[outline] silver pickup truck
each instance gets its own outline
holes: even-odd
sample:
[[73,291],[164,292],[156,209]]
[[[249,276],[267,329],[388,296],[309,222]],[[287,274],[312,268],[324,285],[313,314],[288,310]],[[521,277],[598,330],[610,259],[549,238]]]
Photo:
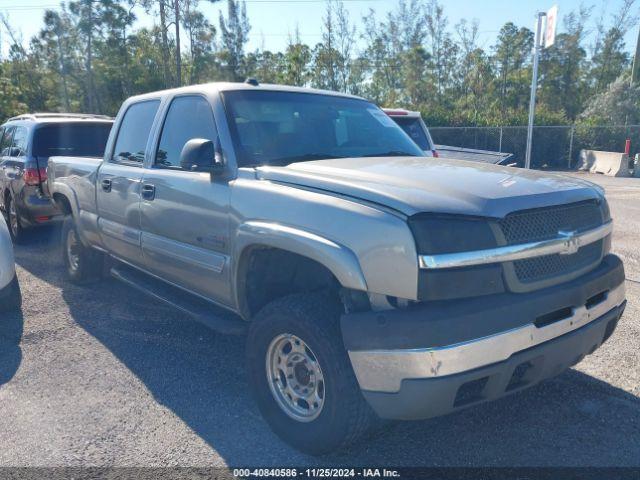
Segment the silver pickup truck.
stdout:
[[624,270],[620,259],[610,253],[612,222],[603,191],[590,183],[565,176],[449,159],[428,158],[382,110],[364,99],[332,92],[249,83],[215,83],[153,93],[127,99],[118,114],[102,161],[54,156],[49,162],[48,183],[51,195],[68,216],[63,228],[64,260],[69,277],[76,282],[90,281],[106,272],[224,333],[247,333],[246,359],[249,382],[263,416],[278,435],[300,450],[315,454],[336,450],[362,437],[378,419],[425,419],[521,390],[567,369],[598,348],[612,334],[625,307]]

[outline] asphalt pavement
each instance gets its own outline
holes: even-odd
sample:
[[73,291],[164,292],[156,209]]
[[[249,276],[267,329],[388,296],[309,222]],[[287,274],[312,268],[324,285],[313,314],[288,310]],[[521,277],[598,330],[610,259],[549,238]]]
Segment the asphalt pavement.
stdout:
[[16,247],[16,258],[24,299],[22,313],[0,316],[0,466],[354,466],[640,466],[640,179],[620,179],[589,175],[606,188],[616,226],[612,248],[626,261],[628,308],[614,335],[603,347],[564,374],[521,393],[434,420],[393,424],[371,439],[345,451],[318,459],[301,454],[280,441],[268,428],[250,397],[244,370],[244,343],[241,337],[224,337],[110,279],[82,288],[64,281],[57,230],[45,230],[31,236],[26,245]]

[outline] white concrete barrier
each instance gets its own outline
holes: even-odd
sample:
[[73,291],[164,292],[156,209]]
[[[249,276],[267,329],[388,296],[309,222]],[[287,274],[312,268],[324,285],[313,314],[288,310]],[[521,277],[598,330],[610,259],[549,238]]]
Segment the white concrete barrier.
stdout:
[[626,154],[617,152],[611,152],[588,150],[581,150],[580,155],[581,162],[579,170],[587,170],[592,173],[598,173],[616,177],[630,177],[629,162],[629,158]]
[[583,171],[588,171],[592,168],[595,161],[595,152],[591,150],[581,150],[580,153],[578,170]]

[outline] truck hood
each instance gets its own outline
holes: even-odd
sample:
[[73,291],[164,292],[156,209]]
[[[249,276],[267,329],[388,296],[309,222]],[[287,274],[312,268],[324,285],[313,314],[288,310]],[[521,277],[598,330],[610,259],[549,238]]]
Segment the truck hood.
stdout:
[[265,166],[256,168],[257,178],[293,186],[320,190],[389,207],[409,216],[421,212],[460,214],[490,217],[502,217],[513,211],[601,198],[603,192],[590,182],[563,175],[461,160],[420,157],[375,157],[371,158],[345,158],[294,163],[284,167]]

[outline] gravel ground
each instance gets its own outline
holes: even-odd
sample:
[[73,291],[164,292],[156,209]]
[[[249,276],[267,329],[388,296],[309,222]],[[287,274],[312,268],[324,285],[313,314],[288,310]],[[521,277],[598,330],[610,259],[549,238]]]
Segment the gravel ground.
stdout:
[[606,188],[616,222],[613,248],[626,262],[629,307],[613,337],[597,352],[566,373],[522,393],[434,420],[395,424],[371,440],[339,454],[320,458],[306,457],[284,444],[269,430],[249,396],[243,366],[244,346],[241,338],[221,336],[111,280],[83,288],[64,282],[56,232],[38,232],[27,244],[16,248],[18,272],[24,295],[23,314],[4,315],[0,323],[0,466],[281,466],[286,465],[497,466],[640,466],[640,209],[640,180],[591,176]]

